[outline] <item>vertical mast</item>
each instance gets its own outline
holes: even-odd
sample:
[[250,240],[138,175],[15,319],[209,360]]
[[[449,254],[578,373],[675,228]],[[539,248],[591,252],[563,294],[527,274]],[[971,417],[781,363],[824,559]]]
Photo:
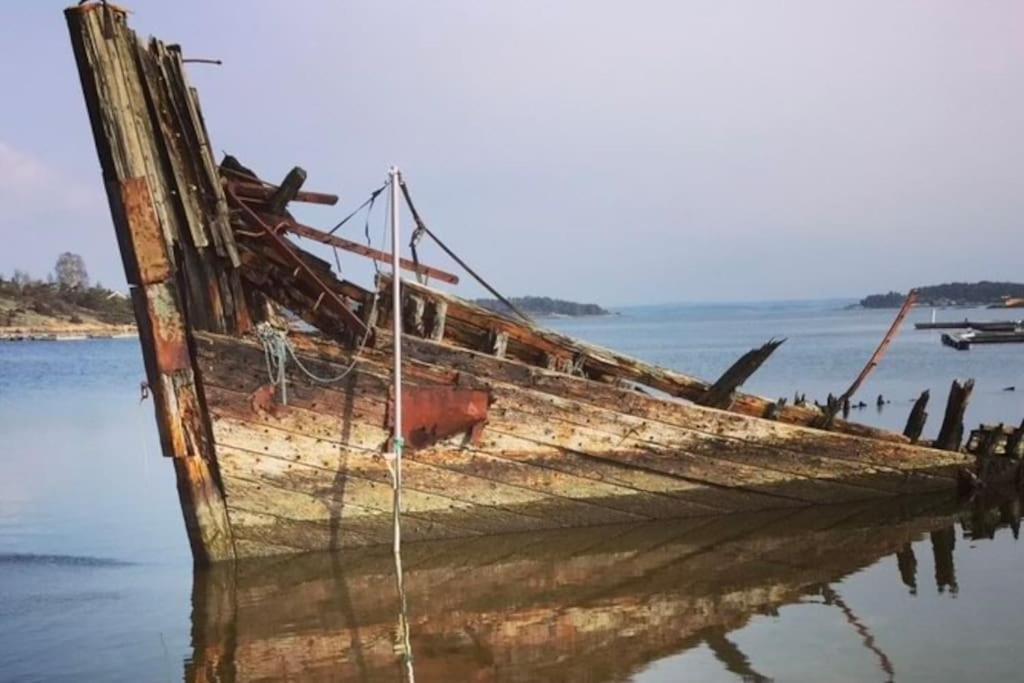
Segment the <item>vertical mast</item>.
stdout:
[[392,309],[393,319],[393,386],[394,472],[393,482],[394,492],[394,550],[397,554],[400,548],[399,523],[401,496],[401,466],[403,446],[402,430],[401,339],[402,332],[400,262],[399,251],[400,247],[399,196],[401,177],[399,169],[393,166],[389,169],[390,185],[390,207],[392,254]]
[[400,267],[400,245],[399,194],[401,187],[401,173],[397,167],[392,166],[389,171],[390,183],[390,203],[392,259],[393,366],[394,464],[392,472],[393,496],[393,555],[395,566],[396,587],[399,599],[399,635],[402,649],[405,679],[409,683],[415,683],[407,603],[404,588],[404,575],[400,553],[401,545],[400,518],[402,482],[402,460],[404,444],[403,435],[401,353],[402,317]]

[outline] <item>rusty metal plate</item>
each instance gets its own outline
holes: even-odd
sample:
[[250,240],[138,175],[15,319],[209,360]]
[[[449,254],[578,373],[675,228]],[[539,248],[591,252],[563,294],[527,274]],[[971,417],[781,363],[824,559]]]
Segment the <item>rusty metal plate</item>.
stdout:
[[191,364],[183,318],[178,298],[169,283],[149,285],[145,290],[147,313],[152,333],[157,368],[162,374],[190,368]]
[[[403,434],[407,447],[415,449],[424,448],[456,434],[466,433],[474,440],[486,420],[491,399],[489,392],[445,386],[405,386],[402,393]],[[389,423],[393,419],[389,413]]]
[[146,179],[142,177],[125,179],[120,184],[121,196],[126,224],[130,233],[141,284],[149,284],[166,281],[171,276],[171,265],[167,255],[166,245]]

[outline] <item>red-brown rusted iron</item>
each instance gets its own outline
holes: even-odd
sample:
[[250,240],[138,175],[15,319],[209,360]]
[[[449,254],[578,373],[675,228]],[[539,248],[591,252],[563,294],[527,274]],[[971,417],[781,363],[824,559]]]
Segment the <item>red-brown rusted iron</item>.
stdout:
[[[407,447],[414,449],[424,448],[456,434],[467,433],[471,442],[475,442],[479,437],[483,425],[487,419],[491,396],[488,391],[446,386],[418,386],[412,385],[403,387],[402,394],[403,424],[403,436]],[[391,405],[387,420],[391,421]]]
[[125,179],[120,184],[120,192],[125,222],[130,232],[137,264],[138,281],[130,284],[148,284],[165,281],[170,277],[171,265],[167,255],[166,243],[157,216],[145,176]]
[[356,335],[361,336],[367,333],[367,328],[363,321],[350,310],[343,299],[325,283],[309,265],[295,250],[287,240],[278,234],[277,230],[269,225],[228,187],[226,191],[227,196],[233,205],[242,211],[248,222],[261,229],[268,237],[271,245],[283,256],[289,260],[296,268],[296,274],[300,273],[321,292],[323,292],[332,309],[342,317],[348,329]]
[[[278,187],[268,184],[262,184],[237,180],[231,180],[226,182],[237,195],[246,199],[265,201],[270,199],[276,191]],[[300,190],[295,196],[293,200],[299,202],[334,206],[339,200],[338,195],[333,194]]]
[[167,374],[191,368],[191,357],[188,347],[187,336],[177,295],[174,289],[167,283],[159,283],[146,287],[144,300],[135,301],[137,309],[141,302],[151,330],[157,370],[162,373]]
[[[275,228],[334,247],[355,253],[382,262],[391,263],[391,254],[367,246],[359,243],[332,235],[312,227],[301,224],[288,217],[275,217],[270,220],[274,223]],[[451,284],[458,284],[459,280],[458,276],[436,268],[417,263],[411,260],[402,258],[399,263],[403,269],[416,272],[422,275]]]
[[263,384],[251,393],[249,397],[251,407],[254,413],[259,415],[272,414],[276,414],[276,405],[275,400],[276,390],[276,386],[272,384]]

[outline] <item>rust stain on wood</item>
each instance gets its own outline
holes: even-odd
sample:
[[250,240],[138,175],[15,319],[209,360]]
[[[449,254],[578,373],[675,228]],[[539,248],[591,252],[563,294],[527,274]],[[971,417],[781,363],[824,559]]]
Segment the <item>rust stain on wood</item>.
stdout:
[[152,332],[158,368],[163,374],[191,368],[191,360],[187,342],[186,331],[180,308],[180,304],[174,291],[168,287],[152,287],[148,293],[147,311]]
[[138,177],[124,180],[120,183],[121,197],[127,224],[131,234],[133,247],[137,261],[141,285],[162,282],[168,279],[172,272],[165,241],[153,203],[146,178]]

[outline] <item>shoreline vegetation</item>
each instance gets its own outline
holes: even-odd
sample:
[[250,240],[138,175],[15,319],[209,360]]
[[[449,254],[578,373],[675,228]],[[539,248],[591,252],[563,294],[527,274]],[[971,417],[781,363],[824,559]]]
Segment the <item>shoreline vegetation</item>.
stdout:
[[[1024,308],[1024,283],[980,281],[973,283],[954,282],[918,288],[917,306],[948,307]],[[872,294],[862,299],[855,307],[870,308],[899,308],[905,299],[906,293],[891,291],[885,294]]]
[[0,275],[0,341],[20,341],[31,340],[50,341],[132,337],[137,336],[131,301],[125,294],[105,288],[100,283],[90,284],[84,262],[79,255],[66,252],[59,256],[54,270],[44,281],[17,269],[10,278]]
[[[614,313],[596,304],[590,303],[581,303],[547,297],[535,296],[509,297],[512,304],[526,314],[538,317],[576,317],[613,315]],[[508,315],[515,313],[499,300],[490,298],[479,298],[471,301],[475,304],[491,311]]]

